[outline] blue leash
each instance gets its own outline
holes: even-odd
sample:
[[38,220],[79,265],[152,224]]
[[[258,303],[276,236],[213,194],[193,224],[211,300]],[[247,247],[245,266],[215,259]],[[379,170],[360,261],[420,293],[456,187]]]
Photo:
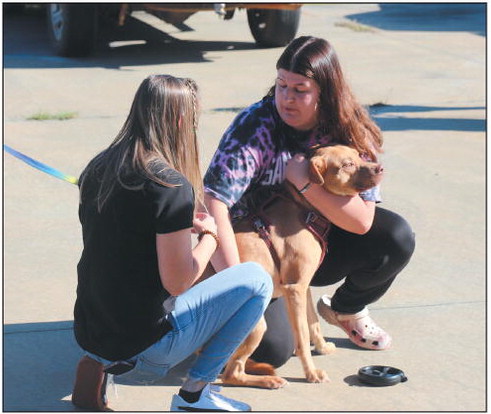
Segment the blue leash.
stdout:
[[65,174],[56,169],[49,166],[25,155],[4,144],[3,147],[4,151],[5,151],[21,160],[31,166],[37,169],[53,176],[60,179],[76,185],[78,184],[78,180],[76,177]]

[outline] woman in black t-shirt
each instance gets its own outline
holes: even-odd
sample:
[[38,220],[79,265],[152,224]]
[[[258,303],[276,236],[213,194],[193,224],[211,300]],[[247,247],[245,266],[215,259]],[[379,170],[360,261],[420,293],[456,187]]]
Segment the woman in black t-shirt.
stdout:
[[[206,213],[196,213],[196,206],[203,206],[203,191],[196,134],[197,120],[197,87],[194,81],[165,75],[155,75],[144,79],[136,94],[128,118],[113,143],[90,162],[81,175],[79,216],[82,226],[84,247],[78,267],[77,299],[74,310],[74,328],[76,340],[86,353],[79,363],[72,402],[83,409],[106,410],[105,383],[107,373],[121,374],[136,381],[147,383],[166,375],[167,371],[199,349],[199,354],[178,394],[173,396],[170,411],[247,411],[251,408],[246,404],[223,397],[208,385],[216,378],[229,358],[258,321],[271,297],[272,285],[270,276],[258,264],[248,263],[231,267],[196,285],[219,243],[214,219]],[[198,234],[198,243],[193,247],[191,233]]]

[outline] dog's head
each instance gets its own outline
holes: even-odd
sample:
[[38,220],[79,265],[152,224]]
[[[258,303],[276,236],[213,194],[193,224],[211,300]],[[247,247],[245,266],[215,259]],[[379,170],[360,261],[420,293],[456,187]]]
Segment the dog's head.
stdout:
[[335,145],[333,146],[323,147],[316,149],[310,159],[310,178],[311,182],[321,185],[329,192],[339,195],[354,195],[373,187],[380,183],[383,175],[383,168],[380,164],[371,162],[364,161],[359,155],[358,151],[347,146],[341,145]]

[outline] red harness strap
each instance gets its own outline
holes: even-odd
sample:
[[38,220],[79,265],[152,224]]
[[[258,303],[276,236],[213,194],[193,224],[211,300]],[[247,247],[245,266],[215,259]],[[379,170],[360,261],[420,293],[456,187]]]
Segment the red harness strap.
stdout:
[[255,214],[251,215],[249,218],[252,226],[256,232],[266,244],[269,249],[272,256],[274,263],[279,271],[281,263],[275,248],[274,248],[269,230],[271,226],[265,217],[263,212],[263,215]]
[[[256,214],[249,215],[249,219],[252,226],[256,232],[266,244],[270,251],[277,268],[280,269],[280,260],[272,242],[270,232],[269,230],[271,226],[264,211],[264,207],[272,202],[276,198],[281,197],[286,198],[283,194],[277,193],[265,202]],[[331,222],[322,216],[313,211],[304,209],[305,213],[305,217],[303,219],[306,227],[316,238],[319,242],[322,250],[319,265],[321,264],[327,251],[327,236],[331,226]],[[291,201],[295,202],[292,198],[287,198]]]
[[317,239],[321,245],[322,251],[319,263],[319,267],[322,262],[327,252],[328,243],[327,242],[327,238],[329,231],[331,227],[331,222],[324,217],[320,215],[313,211],[308,211],[305,219],[305,223],[307,228]]

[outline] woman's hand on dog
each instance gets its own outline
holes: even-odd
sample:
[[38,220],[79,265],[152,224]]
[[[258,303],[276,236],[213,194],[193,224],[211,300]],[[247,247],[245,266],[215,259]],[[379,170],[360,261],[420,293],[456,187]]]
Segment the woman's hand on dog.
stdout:
[[309,162],[305,155],[300,153],[295,155],[287,161],[285,174],[285,178],[291,183],[298,189],[305,187],[305,185],[309,183]]

